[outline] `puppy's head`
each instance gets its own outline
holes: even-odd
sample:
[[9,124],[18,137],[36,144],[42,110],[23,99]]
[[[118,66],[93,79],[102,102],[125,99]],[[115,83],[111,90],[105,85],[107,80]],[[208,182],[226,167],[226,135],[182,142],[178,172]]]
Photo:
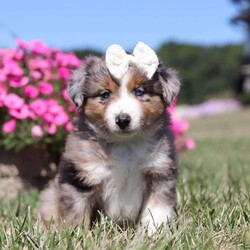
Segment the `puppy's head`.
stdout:
[[176,72],[160,62],[156,71],[149,81],[144,71],[131,64],[125,75],[119,80],[115,79],[110,73],[108,69],[104,58],[89,56],[86,60],[83,66],[74,72],[68,84],[68,92],[77,109],[82,109],[86,119],[90,124],[104,135],[109,136],[114,136],[118,138],[130,138],[153,127],[160,120],[164,113],[167,105],[171,105],[172,101],[179,91],[180,85]]

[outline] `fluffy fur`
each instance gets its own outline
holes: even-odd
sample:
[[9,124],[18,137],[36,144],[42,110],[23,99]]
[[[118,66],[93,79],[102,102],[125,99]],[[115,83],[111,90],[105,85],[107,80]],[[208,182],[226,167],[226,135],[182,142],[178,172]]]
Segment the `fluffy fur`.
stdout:
[[68,93],[78,109],[78,117],[75,123],[74,129],[68,137],[56,178],[41,195],[40,212],[42,218],[47,224],[52,218],[59,222],[63,220],[72,225],[78,225],[84,222],[87,228],[97,219],[99,212],[110,217],[119,223],[125,220],[134,224],[139,222],[153,230],[162,223],[170,219],[176,196],[175,192],[177,173],[176,153],[173,140],[173,134],[169,127],[169,116],[165,111],[179,91],[180,84],[175,71],[167,67],[161,62],[151,80],[146,79],[145,72],[131,65],[126,75],[119,81],[115,80],[108,71],[104,58],[91,56],[86,59],[85,63],[79,70],[75,71],[69,82]]

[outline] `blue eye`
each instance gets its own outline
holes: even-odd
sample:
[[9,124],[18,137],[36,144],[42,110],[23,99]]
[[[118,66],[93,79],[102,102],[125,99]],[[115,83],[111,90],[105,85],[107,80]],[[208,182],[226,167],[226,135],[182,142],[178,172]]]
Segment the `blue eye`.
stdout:
[[141,88],[137,88],[137,90],[136,88],[134,92],[135,96],[138,96],[139,97],[144,95],[145,93],[145,91]]
[[109,91],[107,91],[103,92],[100,96],[102,101],[103,101],[109,98],[111,94],[110,93]]

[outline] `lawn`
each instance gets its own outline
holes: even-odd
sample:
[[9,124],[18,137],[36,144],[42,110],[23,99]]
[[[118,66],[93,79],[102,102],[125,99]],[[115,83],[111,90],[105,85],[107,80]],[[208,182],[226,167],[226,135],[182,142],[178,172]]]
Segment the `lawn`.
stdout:
[[192,120],[189,135],[197,141],[197,150],[183,153],[180,157],[180,174],[178,184],[178,201],[175,211],[175,217],[171,225],[162,227],[155,235],[151,236],[144,235],[140,230],[129,229],[122,231],[113,223],[104,219],[90,231],[86,232],[83,228],[68,228],[64,226],[59,229],[52,225],[46,228],[40,223],[37,217],[38,191],[32,190],[20,194],[19,198],[12,200],[0,200],[0,249],[250,249],[250,122],[250,110],[243,110],[238,112],[196,119]]

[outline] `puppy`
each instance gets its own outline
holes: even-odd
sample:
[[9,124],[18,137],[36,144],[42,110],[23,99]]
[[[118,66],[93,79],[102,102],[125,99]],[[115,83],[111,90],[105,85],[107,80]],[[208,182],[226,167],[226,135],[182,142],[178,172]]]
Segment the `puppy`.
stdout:
[[40,202],[40,213],[43,220],[46,224],[52,219],[59,222],[63,220],[72,225],[79,225],[84,223],[87,228],[98,219],[99,212],[120,223],[124,221],[134,224],[139,222],[153,231],[163,223],[169,221],[175,203],[176,195],[177,161],[173,134],[169,127],[170,119],[166,108],[172,101],[179,91],[180,85],[176,72],[163,64],[148,46],[140,42],[134,50],[133,54],[129,55],[118,45],[112,45],[107,51],[106,56],[102,57],[89,56],[81,67],[73,73],[68,85],[68,93],[78,110],[78,115],[73,130],[68,137],[55,179],[41,195]]

